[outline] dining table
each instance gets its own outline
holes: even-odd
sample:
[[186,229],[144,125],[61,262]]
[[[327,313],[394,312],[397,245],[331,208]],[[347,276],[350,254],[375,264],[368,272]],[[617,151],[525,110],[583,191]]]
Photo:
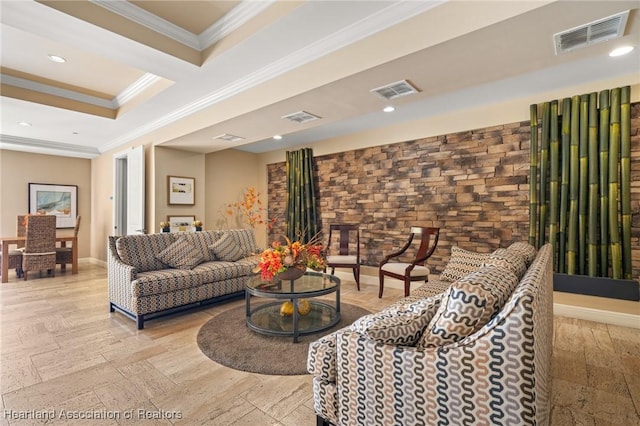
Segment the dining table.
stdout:
[[[10,245],[24,245],[25,237],[11,236],[9,237],[1,237],[2,245],[2,273],[1,282],[4,283],[8,282],[9,248]],[[61,235],[56,237],[56,242],[60,242],[62,247],[65,247],[67,242],[72,242],[72,274],[78,274],[78,259],[77,236],[71,235]]]

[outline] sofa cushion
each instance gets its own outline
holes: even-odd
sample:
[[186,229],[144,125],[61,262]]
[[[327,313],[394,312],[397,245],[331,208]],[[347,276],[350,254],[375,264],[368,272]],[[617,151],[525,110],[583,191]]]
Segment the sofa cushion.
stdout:
[[197,232],[186,232],[180,234],[180,238],[188,241],[201,252],[204,261],[209,261],[216,260],[211,252],[209,248],[210,245],[214,244],[217,239],[218,231],[199,231]]
[[493,266],[484,266],[477,271],[453,283],[445,295],[439,308],[417,344],[419,348],[435,347],[458,341],[480,329],[500,310],[517,284],[518,279],[511,269]]
[[441,280],[453,282],[479,269],[487,257],[489,253],[479,253],[462,249],[454,245],[451,250],[451,255],[448,262],[440,276]]
[[136,278],[131,285],[132,296],[136,298],[141,298],[141,297],[173,292],[185,289],[195,288],[203,283],[202,276],[192,270],[184,269],[164,269],[162,270],[148,271],[137,274]]
[[165,249],[177,239],[177,235],[169,233],[128,235],[120,237],[116,241],[116,248],[118,255],[124,263],[134,267],[139,272],[166,269],[168,266],[156,258],[156,254]]
[[234,237],[230,234],[223,234],[220,238],[211,245],[209,247],[215,258],[219,260],[233,262],[245,257],[245,251],[239,246]]
[[436,312],[440,303],[440,298],[428,298],[405,304],[399,304],[392,306],[377,313],[366,315],[355,321],[351,326],[352,330],[385,344],[413,346],[420,337],[433,316]]
[[235,278],[253,275],[253,269],[257,263],[245,260],[250,258],[244,258],[236,262],[222,261],[214,261],[201,263],[192,270],[198,274],[204,282],[217,282]]
[[180,238],[168,247],[156,255],[159,260],[173,268],[182,269],[191,269],[197,265],[204,261],[201,251],[185,238]]
[[218,239],[225,235],[231,235],[231,236],[239,247],[245,252],[244,256],[249,256],[253,254],[257,254],[261,251],[258,247],[255,238],[255,234],[253,229],[233,229],[227,230],[219,231]]
[[488,255],[482,266],[488,266],[492,265],[511,269],[520,280],[524,275],[527,269],[527,266],[524,257],[518,252],[505,249],[498,249]]
[[537,251],[535,247],[530,244],[526,242],[515,242],[508,247],[507,250],[516,252],[523,256],[525,260],[527,267],[529,267],[537,255]]

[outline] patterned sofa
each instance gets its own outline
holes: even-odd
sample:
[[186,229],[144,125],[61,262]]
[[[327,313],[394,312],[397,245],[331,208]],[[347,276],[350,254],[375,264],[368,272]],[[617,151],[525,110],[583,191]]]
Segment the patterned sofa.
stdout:
[[258,250],[253,229],[236,229],[232,230],[179,233],[164,233],[116,237],[110,236],[108,240],[108,284],[110,311],[118,310],[136,321],[138,329],[142,329],[146,319],[201,304],[223,300],[243,295],[245,282],[251,276],[259,261]]
[[438,280],[432,280],[405,298],[376,313],[362,317],[351,325],[319,339],[310,345],[307,367],[313,378],[314,407],[320,424],[351,425],[545,425],[549,423],[550,405],[552,334],[552,270],[550,245],[543,246],[538,252],[530,245],[518,242],[489,254],[474,253],[454,247],[449,261]]

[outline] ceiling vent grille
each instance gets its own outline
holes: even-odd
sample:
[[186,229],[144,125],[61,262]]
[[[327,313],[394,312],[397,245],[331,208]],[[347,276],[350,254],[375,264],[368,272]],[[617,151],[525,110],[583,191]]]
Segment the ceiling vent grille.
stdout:
[[629,14],[629,10],[568,30],[554,34],[554,38],[556,55],[594,44],[614,39],[623,36]]
[[302,124],[311,121],[322,118],[321,117],[304,111],[300,111],[294,113],[283,116],[281,118],[285,119]]
[[220,135],[215,137],[214,139],[224,140],[225,141],[234,142],[242,140],[246,139],[245,138],[238,136],[230,134],[225,134],[227,133]]
[[418,93],[418,90],[407,81],[403,80],[391,84],[380,87],[370,90],[370,92],[374,93],[386,100],[391,100],[403,96],[409,95],[414,93]]

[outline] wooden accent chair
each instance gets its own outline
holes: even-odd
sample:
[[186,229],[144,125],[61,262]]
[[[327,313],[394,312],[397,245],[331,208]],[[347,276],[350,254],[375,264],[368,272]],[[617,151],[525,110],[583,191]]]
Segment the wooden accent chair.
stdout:
[[357,286],[357,290],[360,291],[360,238],[359,225],[355,224],[331,224],[329,228],[329,237],[327,245],[328,250],[331,252],[332,248],[332,244],[338,243],[339,247],[337,254],[333,255],[327,255],[327,267],[331,267],[331,274],[333,275],[336,268],[348,268],[352,269]]
[[23,255],[22,264],[23,277],[26,282],[29,271],[39,271],[46,270],[50,273],[52,277],[55,276],[56,258],[56,216],[52,215],[34,215],[28,217],[28,223],[26,228],[25,245],[21,250]]
[[[386,256],[379,266],[379,298],[383,296],[384,282],[384,277],[387,276],[404,281],[404,297],[409,296],[410,290],[410,283],[413,281],[428,281],[429,270],[424,264],[428,258],[432,255],[437,245],[439,237],[439,228],[416,226],[411,226],[408,240],[404,246],[399,250]],[[419,247],[412,258],[407,251],[412,245],[413,239],[419,239]],[[390,262],[391,259],[402,257],[402,259]]]
[[[65,245],[61,247],[56,247],[56,264],[60,264],[62,271],[66,270],[66,264],[70,264],[73,263],[73,248]],[[74,232],[73,236],[77,238],[80,224],[81,216],[76,216],[76,222],[74,228]]]

